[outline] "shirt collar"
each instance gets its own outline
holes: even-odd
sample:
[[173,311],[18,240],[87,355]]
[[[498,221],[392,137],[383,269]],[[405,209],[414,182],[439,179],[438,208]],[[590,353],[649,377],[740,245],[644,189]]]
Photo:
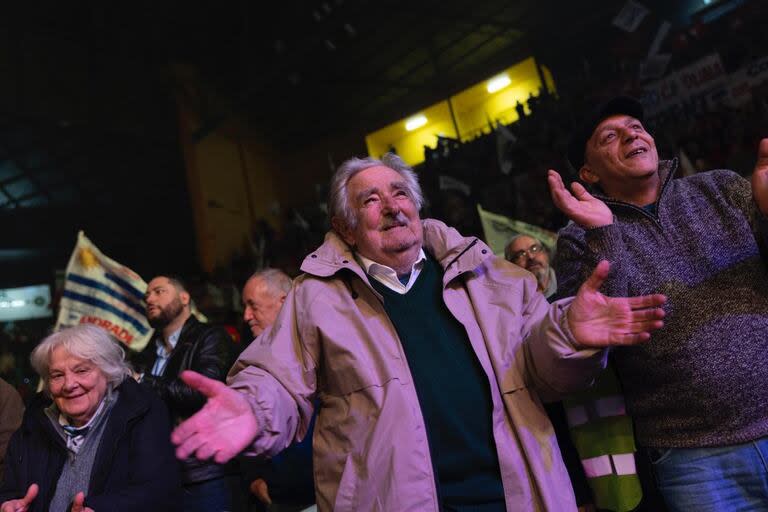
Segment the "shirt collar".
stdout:
[[398,278],[397,272],[390,267],[373,261],[360,254],[355,251],[355,258],[368,275],[374,278],[391,289],[403,293],[407,291],[411,288],[418,276],[423,266],[426,259],[426,255],[422,247],[416,260],[412,265],[408,282],[404,285]]
[[[182,328],[179,328],[170,335],[167,340],[167,344],[171,347],[171,351],[174,349],[178,342]],[[157,352],[159,356],[165,356],[166,354],[165,347],[162,336],[161,336],[156,339],[157,348]]]

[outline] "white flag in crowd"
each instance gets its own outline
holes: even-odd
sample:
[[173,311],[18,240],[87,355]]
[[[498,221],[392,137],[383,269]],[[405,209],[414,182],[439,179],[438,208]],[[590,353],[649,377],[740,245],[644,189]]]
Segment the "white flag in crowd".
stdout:
[[104,328],[114,337],[133,350],[141,350],[149,340],[152,330],[145,317],[144,296],[147,285],[138,274],[102,254],[81,231],[78,235],[77,243],[68,263],[58,317],[55,330],[84,323],[89,323]]
[[477,207],[484,233],[486,242],[493,252],[498,256],[503,257],[506,244],[515,236],[523,234],[530,236],[539,240],[547,247],[553,256],[556,244],[557,234],[539,227],[498,214],[493,213],[483,210],[479,204]]

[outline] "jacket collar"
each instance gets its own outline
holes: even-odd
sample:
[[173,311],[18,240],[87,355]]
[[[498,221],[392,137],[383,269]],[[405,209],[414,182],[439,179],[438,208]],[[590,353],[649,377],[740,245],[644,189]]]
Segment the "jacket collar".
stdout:
[[[668,160],[659,160],[658,171],[661,184],[659,194],[655,202],[657,206],[659,205],[677,171],[678,165],[678,158]],[[593,188],[593,196],[601,200],[610,206],[615,207],[626,208],[643,211],[641,208],[626,202],[608,196],[598,185]]]
[[[465,272],[474,270],[486,259],[494,255],[485,243],[476,238],[463,237],[455,229],[447,227],[443,222],[432,219],[424,219],[422,223],[424,235],[424,250],[435,258],[440,264],[445,272],[444,283]],[[332,231],[326,234],[325,241],[320,247],[305,258],[301,266],[302,271],[317,277],[329,277],[344,269],[351,271],[366,282],[369,282],[364,271],[355,260],[352,248]]]
[[[194,314],[190,314],[189,318],[185,322],[182,327],[175,348],[170,352],[174,353],[177,346],[189,341],[186,336],[190,329],[191,329],[200,322],[197,319]],[[150,342],[153,346],[153,351],[156,351],[156,344],[163,336],[162,330],[155,329],[154,333]]]
[[[115,388],[119,393],[119,398],[109,412],[107,428],[119,418],[126,422],[142,414],[148,407],[148,403],[139,396],[138,384],[129,375]],[[25,422],[26,430],[32,430],[36,424],[53,440],[64,448],[64,443],[61,437],[56,431],[45,411],[53,402],[47,394],[41,392],[30,402],[30,423]]]

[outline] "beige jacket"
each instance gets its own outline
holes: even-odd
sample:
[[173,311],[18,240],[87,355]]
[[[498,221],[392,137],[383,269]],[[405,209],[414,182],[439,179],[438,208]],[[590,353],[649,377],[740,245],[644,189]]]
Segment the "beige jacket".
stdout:
[[[423,417],[401,343],[383,308],[382,301],[355,260],[349,247],[336,235],[329,232],[323,245],[304,260],[302,271],[271,331],[256,339],[242,354],[227,378],[230,386],[248,394],[261,429],[252,447],[253,452],[273,455],[304,435],[313,412],[313,400],[317,397],[320,407],[313,439],[315,482],[319,511],[440,511]],[[425,249],[440,262],[444,270],[444,300],[451,313],[465,326],[471,343],[492,387],[493,427],[508,510],[563,512],[576,509],[571,486],[550,424],[539,399],[539,391],[548,394],[584,388],[605,362],[605,351],[575,351],[565,320],[568,301],[548,305],[530,274],[495,256],[482,241],[461,237],[458,232],[435,220],[424,220]]]

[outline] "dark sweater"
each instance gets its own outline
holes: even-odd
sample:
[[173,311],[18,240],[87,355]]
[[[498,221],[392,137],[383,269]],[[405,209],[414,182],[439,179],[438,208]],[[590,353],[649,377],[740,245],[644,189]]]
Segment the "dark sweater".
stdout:
[[471,346],[464,328],[449,312],[442,299],[442,268],[429,256],[414,286],[404,295],[394,292],[374,279],[369,281],[384,298],[384,307],[401,340],[413,378],[427,430],[442,503],[445,510],[505,511],[504,494],[492,428],[492,406],[488,380]]
[[659,163],[662,186],[655,213],[596,194],[614,211],[614,224],[586,231],[573,223],[561,230],[555,263],[560,297],[573,295],[602,258],[611,261],[611,272],[601,291],[609,296],[632,296],[653,293],[667,294],[665,327],[652,335],[649,343],[611,350],[625,392],[628,410],[636,422],[638,442],[643,446],[664,447],[722,446],[752,440],[768,434],[768,274],[761,256],[767,219],[756,209],[749,183],[732,171],[718,170],[673,181],[676,160]]

